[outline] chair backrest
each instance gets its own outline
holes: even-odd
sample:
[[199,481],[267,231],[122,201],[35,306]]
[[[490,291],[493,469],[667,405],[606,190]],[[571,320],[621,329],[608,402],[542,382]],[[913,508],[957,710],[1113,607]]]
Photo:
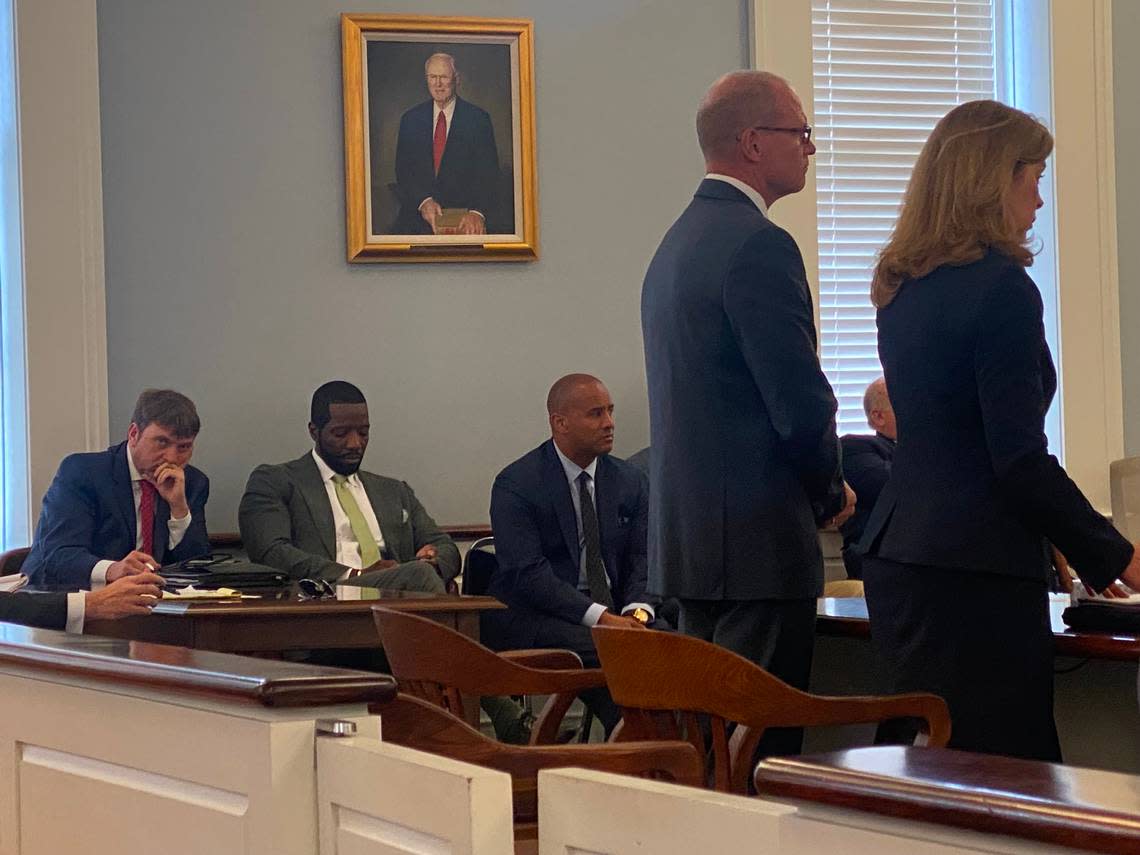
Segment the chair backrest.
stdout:
[[403,691],[441,707],[462,718],[464,714],[463,695],[553,695],[535,723],[532,739],[538,743],[557,736],[557,727],[577,692],[605,684],[599,669],[582,670],[579,659],[564,652],[541,654],[534,660],[575,661],[579,667],[528,667],[499,654],[446,626],[415,615],[375,606],[372,613],[393,675],[399,682]]
[[1110,465],[1110,495],[1113,524],[1124,536],[1133,541],[1140,539],[1140,457],[1132,457],[1114,461]]
[[0,575],[7,575],[20,572],[23,564],[30,552],[30,547],[20,547],[0,553]]
[[462,593],[466,595],[485,595],[490,583],[491,578],[498,565],[494,550],[494,537],[484,537],[473,542],[464,557],[462,577]]
[[[793,688],[741,656],[713,644],[676,633],[594,627],[593,636],[612,697],[623,710],[623,723],[617,739],[686,739],[704,756],[711,751],[714,788],[746,794],[755,748],[764,731],[772,727],[799,727],[878,722],[902,717],[922,719],[928,744],[945,745],[949,738],[950,719],[945,702],[933,694],[916,694],[892,696],[836,697],[816,696]],[[730,735],[729,723],[738,725]]]

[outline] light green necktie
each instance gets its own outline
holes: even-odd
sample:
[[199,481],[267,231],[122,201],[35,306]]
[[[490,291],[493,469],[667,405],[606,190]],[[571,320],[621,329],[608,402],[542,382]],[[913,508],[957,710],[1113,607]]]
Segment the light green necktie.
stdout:
[[347,484],[347,477],[340,474],[334,474],[333,478],[336,495],[349,521],[352,532],[357,542],[363,568],[368,568],[380,559],[380,554],[377,542],[370,529],[352,493]]

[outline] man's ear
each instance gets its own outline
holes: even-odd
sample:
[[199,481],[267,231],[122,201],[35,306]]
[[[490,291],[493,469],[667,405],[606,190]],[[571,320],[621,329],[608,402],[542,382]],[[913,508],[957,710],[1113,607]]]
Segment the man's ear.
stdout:
[[314,443],[317,442],[319,435],[319,430],[314,423],[310,422],[308,425],[309,434]]
[[136,423],[131,422],[128,428],[128,432],[127,436],[128,442],[133,448],[137,443],[141,432]]

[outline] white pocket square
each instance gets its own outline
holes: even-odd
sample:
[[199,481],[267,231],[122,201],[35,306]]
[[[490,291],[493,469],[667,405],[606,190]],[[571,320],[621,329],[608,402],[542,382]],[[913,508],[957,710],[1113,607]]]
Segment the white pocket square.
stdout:
[[403,507],[402,512],[402,523],[407,524],[409,520],[409,514],[407,509]]

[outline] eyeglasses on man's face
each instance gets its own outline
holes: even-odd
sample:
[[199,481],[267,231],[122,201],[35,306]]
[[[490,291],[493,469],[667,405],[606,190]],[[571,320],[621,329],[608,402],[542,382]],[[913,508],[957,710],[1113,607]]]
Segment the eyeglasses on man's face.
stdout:
[[[800,136],[800,140],[801,144],[805,145],[811,142],[813,129],[811,125],[805,125],[797,127],[751,126],[751,130],[760,130],[774,132],[792,133]],[[737,141],[743,136],[743,132],[737,136]]]

